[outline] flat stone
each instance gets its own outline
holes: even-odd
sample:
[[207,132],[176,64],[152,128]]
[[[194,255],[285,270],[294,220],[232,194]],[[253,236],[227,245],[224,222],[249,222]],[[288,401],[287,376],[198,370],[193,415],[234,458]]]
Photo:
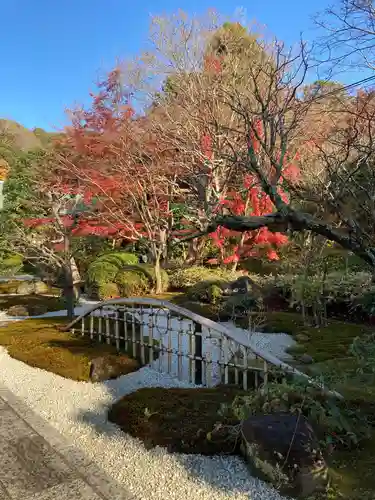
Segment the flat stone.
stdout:
[[19,437],[15,436],[14,439],[4,440],[0,440],[0,444],[2,452],[0,458],[0,480],[12,497],[17,498],[23,498],[28,494],[40,493],[44,490],[55,486],[63,482],[76,479],[76,475],[53,450],[43,438],[35,434],[30,434],[32,435]]
[[312,364],[314,361],[313,357],[307,354],[302,354],[298,359],[299,362],[303,364]]
[[81,479],[77,479],[71,482],[59,484],[49,489],[37,494],[28,494],[21,500],[53,500],[57,499],[62,500],[101,500],[104,498],[94,491],[93,491],[91,487]]

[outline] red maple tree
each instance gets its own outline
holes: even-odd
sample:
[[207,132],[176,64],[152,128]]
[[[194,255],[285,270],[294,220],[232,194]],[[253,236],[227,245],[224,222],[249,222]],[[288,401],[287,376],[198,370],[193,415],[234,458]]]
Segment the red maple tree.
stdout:
[[92,96],[92,106],[88,109],[77,109],[72,114],[72,125],[67,129],[64,143],[60,145],[60,171],[72,184],[77,183],[84,186],[88,196],[95,197],[98,201],[100,208],[97,212],[97,216],[103,223],[107,232],[111,228],[116,229],[118,236],[136,241],[141,239],[148,248],[151,259],[155,266],[156,282],[156,293],[161,291],[161,283],[160,264],[166,253],[168,242],[173,226],[173,214],[169,206],[177,173],[168,171],[168,152],[153,130],[152,121],[147,117],[136,117],[130,104],[130,95],[126,93],[122,85],[119,70],[114,70],[99,86],[99,93]]
[[[265,256],[270,260],[279,260],[277,249],[288,243],[288,239],[284,234],[277,232],[271,232],[266,226],[257,230],[240,233],[219,226],[216,231],[208,235],[219,250],[220,257],[211,259],[207,263],[216,264],[233,264],[234,269],[239,261],[247,258]],[[255,175],[245,174],[242,183],[242,189],[236,190],[229,190],[221,200],[216,210],[218,214],[225,212],[236,216],[260,216],[272,213],[274,206],[270,198],[263,190],[259,180]],[[282,171],[282,181],[287,181],[291,183],[298,181],[299,175],[299,169],[297,163],[299,158],[298,153],[291,158],[288,154],[284,154],[284,165]],[[252,149],[253,154],[259,155],[261,151],[262,125],[261,120],[256,120],[249,139],[248,147]],[[277,185],[277,191],[284,201],[288,201],[288,195],[281,185]],[[269,176],[273,174],[274,169],[270,168]]]

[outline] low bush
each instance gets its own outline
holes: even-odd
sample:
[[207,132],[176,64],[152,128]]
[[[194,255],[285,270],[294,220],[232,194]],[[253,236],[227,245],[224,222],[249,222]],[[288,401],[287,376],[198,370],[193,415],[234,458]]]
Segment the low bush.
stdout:
[[113,252],[107,253],[101,255],[95,259],[95,262],[108,262],[113,264],[117,266],[117,267],[121,267],[125,265],[134,265],[138,264],[138,257],[132,253],[124,252]]
[[237,396],[232,403],[221,407],[220,414],[225,415],[231,415],[239,420],[244,420],[253,415],[259,414],[282,413],[286,412],[297,415],[301,413],[311,422],[317,432],[323,444],[327,447],[333,446],[337,448],[344,449],[355,447],[370,436],[371,431],[368,421],[354,409],[349,407],[347,403],[326,395],[302,380],[292,382],[284,380],[281,382],[269,383],[266,391],[253,391],[243,396]]
[[108,298],[116,296],[119,296],[119,289],[116,290],[117,285],[115,279],[121,269],[130,264],[137,263],[139,259],[135,255],[125,252],[113,252],[109,253],[103,254],[97,258],[88,266],[87,273],[87,279],[86,288],[89,295],[94,298]]
[[112,263],[106,262],[105,261],[101,262],[94,261],[89,267],[87,273],[87,280],[89,285],[97,285],[112,282],[117,274],[119,270],[118,266]]
[[10,276],[14,275],[18,273],[22,270],[23,266],[23,259],[21,255],[15,254],[10,254],[0,260],[0,271],[1,275],[6,276]]
[[189,299],[194,301],[212,304],[217,304],[220,300],[222,298],[224,289],[227,284],[224,280],[215,280],[213,281],[203,281],[199,282],[192,286],[187,290],[186,294]]
[[372,277],[370,273],[364,271],[344,274],[343,272],[329,272],[326,276],[320,275],[309,276],[299,275],[293,275],[289,274],[285,275],[262,277],[262,282],[263,286],[273,290],[280,295],[281,298],[288,300],[290,308],[299,308],[303,305],[307,309],[312,308],[318,303],[329,307],[340,306],[347,312],[351,310],[359,309],[366,313],[370,314],[373,306],[373,297],[375,297],[375,287],[372,289],[371,282]]
[[202,266],[191,266],[191,267],[174,270],[170,277],[170,282],[171,288],[177,290],[186,289],[197,284],[198,283],[204,281],[212,281],[221,280],[229,282],[229,281],[233,281],[243,274],[240,272],[236,272],[222,268],[209,268]]
[[137,272],[133,270],[121,270],[116,276],[115,280],[118,287],[121,296],[124,297],[138,296],[150,292],[150,285],[149,281],[145,275],[141,273]]
[[[136,265],[132,265],[124,266],[124,271],[132,271],[140,275],[145,277],[149,282],[149,288],[154,289],[156,285],[156,275],[154,266],[150,264],[140,264]],[[161,269],[162,291],[167,291],[169,287],[169,276],[167,272],[163,269]]]
[[99,300],[106,300],[119,297],[120,293],[119,288],[116,283],[112,282],[107,282],[109,283],[102,283],[98,285],[97,294]]
[[255,311],[259,309],[259,304],[257,299],[249,293],[243,294],[236,294],[231,296],[227,298],[223,305],[223,313],[228,316],[232,318],[237,318],[246,316],[250,313]]

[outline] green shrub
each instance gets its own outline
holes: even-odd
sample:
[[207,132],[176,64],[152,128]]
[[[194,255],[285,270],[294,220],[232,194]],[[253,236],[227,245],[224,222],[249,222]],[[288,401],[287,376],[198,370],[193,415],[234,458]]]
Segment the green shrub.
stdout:
[[[124,271],[132,271],[140,275],[145,277],[149,282],[149,289],[155,288],[156,282],[156,275],[154,266],[150,264],[139,264],[133,265],[124,266]],[[163,269],[161,269],[162,288],[165,292],[169,287],[169,276],[167,272]]]
[[0,259],[0,271],[2,275],[4,275],[9,276],[14,275],[21,271],[21,270],[23,266],[23,257],[17,254],[12,254]]
[[370,428],[367,421],[360,415],[347,406],[345,402],[338,401],[332,397],[325,396],[315,388],[307,385],[306,381],[297,379],[291,383],[284,379],[281,383],[269,383],[266,391],[253,391],[244,396],[237,396],[231,405],[223,405],[220,414],[225,416],[228,412],[240,420],[244,420],[250,416],[261,413],[266,414],[285,412],[298,415],[301,411],[319,432],[320,439],[327,445],[333,444],[337,446],[352,447],[369,437]]
[[149,281],[146,276],[141,273],[131,270],[125,270],[118,273],[115,279],[121,295],[123,297],[138,296],[150,292],[150,285]]
[[315,303],[323,298],[327,304],[338,303],[344,303],[349,306],[361,303],[362,297],[365,302],[365,298],[371,289],[371,274],[367,272],[344,273],[340,271],[329,272],[325,277],[322,275],[307,276],[301,275],[279,275],[275,277],[263,277],[262,281],[264,285],[271,286],[279,292],[284,298],[288,298],[291,307],[300,306],[304,303],[305,307],[312,307]]
[[110,252],[112,253],[101,254],[94,262],[108,262],[113,264],[119,267],[126,265],[133,265],[138,264],[138,257],[132,253],[124,252]]
[[375,286],[371,286],[366,290],[364,290],[361,294],[357,296],[353,304],[354,308],[358,308],[364,312],[368,316],[375,316]]
[[189,299],[195,301],[213,304],[216,304],[221,299],[223,295],[223,291],[227,283],[222,280],[216,280],[214,281],[203,281],[199,282],[192,286],[188,289],[186,294]]
[[211,269],[203,266],[192,266],[187,268],[182,268],[174,271],[170,277],[171,288],[177,290],[186,289],[197,284],[198,283],[204,281],[214,281],[218,280],[233,281],[243,274],[240,272],[235,272],[222,268]]
[[243,294],[236,294],[229,297],[225,302],[222,312],[232,317],[240,317],[259,308],[257,299],[248,293]]
[[98,289],[98,296],[99,300],[106,300],[119,297],[120,296],[120,292],[118,287],[116,283],[110,282],[106,283],[99,284]]
[[138,261],[137,257],[132,254],[124,252],[112,252],[101,255],[97,258],[88,266],[87,275],[87,280],[90,288],[96,285],[98,286],[107,283],[114,283],[115,278],[119,271],[127,265],[130,264],[137,263]]
[[94,261],[89,267],[87,272],[87,276],[89,284],[98,284],[98,285],[110,282],[113,282],[114,279],[119,270],[119,269],[115,264],[103,261],[99,262]]

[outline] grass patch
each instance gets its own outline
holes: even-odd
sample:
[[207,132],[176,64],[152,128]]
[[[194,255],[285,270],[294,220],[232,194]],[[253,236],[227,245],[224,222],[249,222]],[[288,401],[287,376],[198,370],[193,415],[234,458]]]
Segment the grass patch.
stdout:
[[[31,366],[39,368],[76,381],[89,381],[90,362],[96,357],[118,355],[114,346],[92,342],[88,337],[76,337],[68,333],[59,331],[58,327],[67,323],[66,318],[40,318],[13,322],[4,327],[0,328],[0,345],[6,346],[10,356]],[[123,374],[135,371],[139,368],[139,363],[126,354],[120,354],[119,358],[124,366]]]
[[149,388],[141,389],[124,397],[113,405],[108,414],[109,420],[120,426],[123,431],[140,439],[149,448],[157,446],[165,447],[171,452],[211,455],[220,454],[234,454],[236,447],[235,439],[222,436],[211,440],[207,440],[207,433],[212,431],[216,423],[220,421],[229,425],[237,422],[229,419],[224,420],[217,415],[221,404],[231,402],[237,394],[242,396],[245,392],[233,387],[227,386],[210,389],[177,389]]

